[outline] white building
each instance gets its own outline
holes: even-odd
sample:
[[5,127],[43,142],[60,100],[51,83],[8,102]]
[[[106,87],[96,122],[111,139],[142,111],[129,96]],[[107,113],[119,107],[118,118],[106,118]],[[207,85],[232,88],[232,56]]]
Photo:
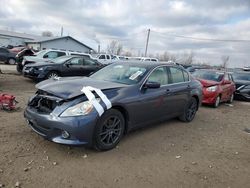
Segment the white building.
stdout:
[[52,37],[45,39],[39,40],[27,41],[25,42],[27,46],[32,47],[32,48],[37,50],[48,49],[52,48],[57,49],[69,50],[82,52],[89,53],[93,50],[92,48],[82,43],[70,36],[66,36],[62,37]]
[[25,46],[26,45],[30,47],[32,47],[36,50],[48,49],[52,48],[56,49],[60,49],[76,51],[88,53],[94,50],[92,48],[85,44],[77,40],[70,36],[56,37],[45,37],[34,35],[22,33],[13,32],[13,31],[0,30],[0,46],[6,46],[10,45],[15,46],[21,45]]

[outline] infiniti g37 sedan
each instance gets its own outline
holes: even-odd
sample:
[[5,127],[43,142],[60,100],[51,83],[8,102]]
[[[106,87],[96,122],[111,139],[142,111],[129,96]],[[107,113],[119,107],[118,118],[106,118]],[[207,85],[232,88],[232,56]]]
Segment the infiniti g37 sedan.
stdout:
[[107,66],[88,77],[74,77],[50,79],[44,81],[36,85],[38,90],[35,95],[31,97],[25,110],[24,115],[30,127],[38,134],[47,139],[60,144],[77,145],[84,145],[92,147],[98,150],[108,150],[114,148],[125,134],[134,129],[155,122],[177,117],[182,121],[189,122],[193,120],[202,100],[202,88],[201,84],[190,76],[183,68],[176,65],[145,62],[125,62],[117,63]]

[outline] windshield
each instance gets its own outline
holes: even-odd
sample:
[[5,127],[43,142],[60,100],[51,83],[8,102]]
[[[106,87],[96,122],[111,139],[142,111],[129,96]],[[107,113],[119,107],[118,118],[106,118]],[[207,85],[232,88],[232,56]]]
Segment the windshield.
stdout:
[[207,71],[201,70],[203,71],[199,70],[201,71],[197,71],[193,73],[193,76],[196,78],[201,79],[214,81],[219,82],[223,79],[224,73],[213,71]]
[[90,76],[92,78],[99,80],[109,81],[119,83],[130,85],[135,84],[141,81],[141,80],[145,75],[148,70],[144,67],[143,66],[118,64],[114,64],[107,66]]
[[250,73],[233,73],[233,79],[235,80],[239,80],[250,81]]
[[34,56],[41,57],[45,54],[46,51],[44,50],[42,50],[34,54]]
[[72,58],[73,57],[67,56],[63,56],[56,58],[52,60],[50,60],[54,63],[59,63],[57,64],[63,63],[68,60]]

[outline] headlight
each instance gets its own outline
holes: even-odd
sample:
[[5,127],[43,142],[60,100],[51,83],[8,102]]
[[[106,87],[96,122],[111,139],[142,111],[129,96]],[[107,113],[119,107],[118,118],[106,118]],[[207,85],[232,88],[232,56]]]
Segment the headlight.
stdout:
[[42,67],[37,70],[41,71],[44,70],[44,67]]
[[213,86],[206,88],[207,91],[214,92],[216,91],[218,86]]
[[80,103],[74,106],[70,107],[63,112],[60,116],[62,117],[66,117],[79,116],[88,114],[92,111],[93,107],[93,106],[90,101],[87,101]]

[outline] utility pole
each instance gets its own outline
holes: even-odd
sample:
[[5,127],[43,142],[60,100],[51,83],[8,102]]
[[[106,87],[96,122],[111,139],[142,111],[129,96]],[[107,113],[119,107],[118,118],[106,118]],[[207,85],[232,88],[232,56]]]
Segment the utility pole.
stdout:
[[98,44],[98,53],[100,53],[100,44]]
[[147,40],[146,42],[145,55],[144,55],[146,58],[147,54],[148,46],[150,33],[150,29],[148,29]]
[[61,38],[63,35],[63,25],[61,28]]

